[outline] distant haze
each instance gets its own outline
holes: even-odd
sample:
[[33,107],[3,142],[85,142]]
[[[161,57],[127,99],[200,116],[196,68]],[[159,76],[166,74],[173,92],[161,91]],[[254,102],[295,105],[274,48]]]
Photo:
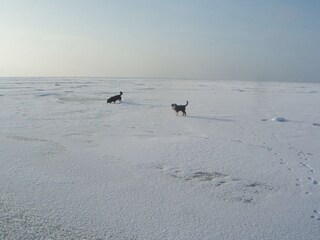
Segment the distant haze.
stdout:
[[297,81],[320,82],[320,0],[216,0],[109,0],[2,0],[0,4],[0,77],[21,76],[89,76],[179,78],[250,80],[269,81]]

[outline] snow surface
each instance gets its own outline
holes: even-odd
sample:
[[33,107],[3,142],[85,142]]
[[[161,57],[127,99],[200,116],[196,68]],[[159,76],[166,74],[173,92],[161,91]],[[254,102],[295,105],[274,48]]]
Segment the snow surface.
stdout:
[[[320,110],[320,84],[288,83],[232,82],[212,81],[118,78],[0,78],[1,111],[0,116],[0,239],[228,239],[279,239],[283,240],[320,239]],[[171,109],[171,103],[184,104],[189,101],[186,117],[178,116]],[[106,98],[123,91],[123,104],[106,104]]]

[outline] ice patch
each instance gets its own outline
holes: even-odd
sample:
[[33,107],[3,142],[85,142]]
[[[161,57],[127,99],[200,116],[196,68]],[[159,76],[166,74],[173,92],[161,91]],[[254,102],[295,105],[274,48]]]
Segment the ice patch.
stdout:
[[289,120],[283,117],[274,117],[270,119],[261,119],[261,121],[266,121],[281,122],[288,122]]
[[271,121],[280,122],[287,122],[288,120],[286,118],[282,117],[275,117],[271,119]]

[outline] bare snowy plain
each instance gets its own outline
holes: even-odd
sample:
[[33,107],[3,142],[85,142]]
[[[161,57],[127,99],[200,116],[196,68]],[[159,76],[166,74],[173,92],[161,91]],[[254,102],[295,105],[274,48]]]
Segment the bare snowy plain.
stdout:
[[[153,239],[160,240],[167,239],[286,240],[317,240],[320,235],[320,84],[203,81],[189,80],[93,78],[0,78],[1,111],[0,116],[0,239]],[[171,103],[184,104],[189,101],[186,117],[178,116],[170,108]],[[123,102],[119,104],[106,104],[107,98],[118,93],[123,90]]]

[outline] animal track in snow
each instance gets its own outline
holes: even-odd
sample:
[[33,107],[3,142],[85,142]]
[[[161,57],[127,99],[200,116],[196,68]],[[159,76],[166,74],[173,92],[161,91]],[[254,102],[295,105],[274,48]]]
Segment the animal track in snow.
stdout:
[[315,185],[318,185],[318,181],[314,180],[313,178],[309,176],[308,179],[308,180],[313,181],[311,182]]
[[308,157],[313,155],[313,154],[308,152],[302,151],[304,150],[300,150],[291,144],[289,144],[289,150],[292,150],[296,152],[296,154],[301,161],[308,161],[311,159]]
[[316,220],[320,221],[320,214],[318,210],[313,210],[313,215],[311,217],[312,219],[316,219]]
[[314,173],[314,169],[309,165],[303,162],[300,162],[300,166],[301,165],[306,168],[307,168],[307,169],[309,173]]
[[[231,141],[234,142],[244,143],[252,146],[260,147],[265,149],[272,154],[272,152],[274,156],[279,156],[279,153],[278,152],[274,152],[274,149],[271,147],[270,146],[266,146],[266,143],[264,142],[263,141],[262,145],[249,144],[241,140],[232,139]],[[288,166],[287,168],[287,170],[292,171],[293,169],[294,168],[290,167],[287,165],[290,165],[282,158],[280,158],[280,163],[281,165],[285,165]],[[255,141],[259,141],[259,139],[254,138]],[[275,135],[274,138],[278,141]]]
[[300,185],[301,180],[298,178],[296,178],[296,186],[300,186],[301,184]]
[[188,181],[192,180],[203,181],[210,181],[214,180],[218,178],[222,178],[227,176],[227,175],[217,172],[198,171],[196,171],[189,173],[185,173],[182,171],[177,170],[170,174],[170,176],[183,179],[183,180]]
[[212,181],[223,178],[227,177],[228,175],[215,171],[198,170],[190,169],[184,170],[173,167],[163,166],[156,166],[155,168],[162,171],[166,173],[170,176],[179,179],[186,181],[197,181],[199,182]]
[[201,184],[206,182],[211,185],[213,190],[220,193],[214,195],[226,201],[233,201],[245,203],[250,204],[255,204],[259,202],[267,193],[274,189],[266,184],[255,181],[250,181],[242,179],[233,178],[226,174],[215,171],[210,171],[202,169],[187,169],[185,170],[173,167],[161,166],[156,166],[155,168],[166,174],[167,174],[171,177],[182,180],[186,182],[190,182],[197,183]]
[[[309,157],[314,155],[312,153],[303,151],[304,150],[299,150],[298,148],[291,144],[289,144],[289,150],[291,150],[295,152],[300,161],[300,165],[306,169],[309,174],[314,174],[315,172],[315,171],[312,166],[307,163],[306,162],[306,161],[310,162],[310,158]],[[310,176],[306,177],[311,181],[313,185],[317,185],[320,183],[316,180],[315,180]],[[297,187],[297,184],[296,185]]]

